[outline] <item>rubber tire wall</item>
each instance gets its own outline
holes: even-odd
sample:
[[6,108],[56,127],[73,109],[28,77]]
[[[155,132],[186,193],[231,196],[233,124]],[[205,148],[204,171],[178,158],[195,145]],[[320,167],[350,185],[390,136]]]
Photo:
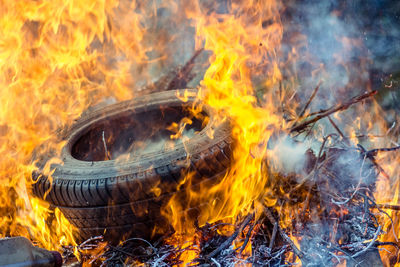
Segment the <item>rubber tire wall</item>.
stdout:
[[[212,109],[204,104],[203,111],[210,117],[207,125],[181,146],[177,146],[170,150],[160,151],[140,155],[124,162],[113,160],[90,162],[76,159],[70,154],[74,142],[98,122],[111,119],[128,112],[143,113],[150,110],[172,106],[191,105],[195,99],[197,90],[173,90],[139,97],[129,101],[122,102],[87,112],[73,125],[66,135],[66,144],[61,153],[63,165],[56,165],[51,179],[43,175],[39,171],[34,173],[33,194],[49,202],[53,207],[58,207],[68,220],[79,229],[78,239],[84,240],[96,235],[103,234],[107,240],[118,240],[132,236],[147,238],[151,238],[153,229],[156,224],[159,229],[169,229],[168,224],[160,213],[160,208],[165,205],[173,194],[177,194],[176,189],[178,184],[187,172],[194,173],[193,187],[202,183],[216,183],[225,172],[230,162],[233,141],[230,137],[230,129],[229,122],[217,123]],[[156,185],[160,189],[161,195],[152,190]],[[189,97],[184,101],[178,95],[185,95]],[[197,208],[188,206],[187,210]],[[213,138],[208,137],[212,133]]]

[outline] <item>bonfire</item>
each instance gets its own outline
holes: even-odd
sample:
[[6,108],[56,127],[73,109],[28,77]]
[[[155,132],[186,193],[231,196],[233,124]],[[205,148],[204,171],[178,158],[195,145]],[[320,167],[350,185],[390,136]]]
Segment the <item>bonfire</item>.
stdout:
[[[393,64],[381,57],[376,35],[383,21],[391,21],[398,4],[379,5],[373,1],[350,3],[269,0],[251,1],[177,1],[94,0],[76,1],[5,1],[0,4],[0,67],[1,71],[0,128],[0,200],[0,237],[26,236],[36,246],[61,253],[66,266],[350,266],[397,266],[399,262],[399,142],[397,78]],[[387,59],[393,50],[383,48]],[[397,31],[387,33],[398,37]]]

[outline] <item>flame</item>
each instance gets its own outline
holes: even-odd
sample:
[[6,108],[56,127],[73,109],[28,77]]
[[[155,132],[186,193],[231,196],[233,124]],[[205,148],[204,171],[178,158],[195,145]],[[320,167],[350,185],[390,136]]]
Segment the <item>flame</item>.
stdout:
[[[233,163],[224,177],[217,185],[194,191],[187,186],[190,207],[197,203],[210,203],[201,207],[199,215],[197,219],[200,226],[218,221],[234,223],[238,216],[244,216],[254,211],[259,215],[258,209],[263,203],[274,204],[275,200],[267,186],[271,179],[267,175],[264,166],[264,157],[267,152],[267,143],[274,130],[279,129],[281,122],[276,113],[276,103],[273,99],[272,91],[277,86],[281,76],[278,66],[279,62],[277,51],[282,37],[282,28],[279,15],[279,4],[274,1],[236,1],[223,13],[214,12],[210,14],[203,10],[200,4],[187,8],[186,13],[188,17],[194,20],[197,36],[197,44],[212,52],[210,64],[201,83],[201,92],[199,97],[216,111],[220,123],[230,117],[232,125],[232,134],[235,141],[235,148],[233,152]],[[165,215],[172,223],[177,235],[184,235],[187,241],[192,239],[194,231],[194,218],[185,213],[185,208],[179,199],[171,198],[164,211]],[[262,103],[257,102],[257,92],[253,81],[254,75],[261,75],[264,79],[258,86],[267,92],[267,99]],[[189,263],[192,258],[183,258],[184,263]],[[190,175],[183,183],[191,179]],[[246,253],[252,250],[248,247]]]
[[[379,175],[379,179],[377,183],[377,188],[375,195],[377,203],[382,203],[395,205],[399,205],[399,195],[400,189],[398,164],[400,161],[400,156],[398,152],[395,154],[378,155],[378,162],[389,176],[391,178],[387,179],[383,174]],[[400,220],[399,222],[400,211],[396,210],[382,208],[387,213],[380,216],[380,220],[383,230],[386,232],[379,240],[383,242],[391,242],[399,244],[400,232]],[[393,247],[389,246],[384,248],[380,252],[383,261],[386,266],[400,266],[398,256],[398,251]]]
[[[32,181],[31,176],[38,159],[37,155],[48,155],[55,158],[47,163],[47,174],[51,174],[50,163],[55,161],[64,143],[59,138],[61,129],[71,124],[89,106],[114,99],[118,101],[133,98],[133,88],[142,86],[151,81],[150,69],[158,70],[162,65],[172,61],[162,52],[167,49],[168,36],[164,34],[165,42],[150,39],[156,35],[146,33],[143,27],[149,27],[156,23],[156,13],[147,11],[135,1],[93,0],[78,1],[74,0],[62,1],[23,1],[1,0],[0,5],[0,87],[0,151],[2,155],[0,162],[1,183],[0,188],[0,236],[24,235],[38,242],[43,247],[51,249],[61,249],[60,245],[75,244],[73,234],[75,230],[57,209],[54,210],[45,203],[33,197],[31,190]],[[147,14],[150,25],[143,25],[143,14]],[[147,56],[156,48],[159,55]],[[157,41],[157,47],[148,44]]]
[[[31,190],[32,182],[31,175],[39,162],[38,155],[49,155],[53,157],[45,167],[46,174],[51,175],[50,163],[59,161],[59,153],[64,144],[59,138],[61,129],[70,125],[90,106],[106,102],[130,99],[147,83],[152,83],[166,65],[176,63],[176,32],[171,34],[160,26],[164,23],[157,13],[162,9],[168,10],[173,16],[174,25],[191,22],[196,32],[196,46],[211,51],[209,65],[200,84],[199,98],[214,109],[219,123],[230,120],[234,142],[232,165],[218,184],[194,190],[189,186],[185,188],[189,197],[188,205],[200,203],[200,215],[196,220],[199,225],[221,221],[233,224],[242,217],[252,213],[259,218],[263,205],[274,206],[277,198],[270,189],[275,177],[269,177],[264,158],[270,157],[267,144],[273,134],[288,128],[290,120],[282,119],[284,113],[294,120],[298,104],[300,71],[295,68],[283,71],[288,62],[297,62],[304,55],[312,67],[311,76],[316,82],[338,90],[333,93],[344,97],[371,88],[364,75],[369,62],[366,56],[358,65],[348,62],[352,49],[364,50],[361,40],[344,36],[336,37],[344,46],[333,55],[335,65],[341,66],[348,75],[347,79],[339,79],[330,73],[329,65],[317,62],[311,54],[301,55],[308,36],[293,34],[291,51],[284,59],[280,50],[284,29],[280,16],[284,6],[277,0],[226,1],[230,4],[219,4],[214,1],[163,1],[153,6],[127,0],[70,0],[64,1],[0,0],[0,94],[0,178],[0,236],[24,235],[50,249],[60,249],[60,245],[76,245],[73,228],[59,211],[33,196]],[[392,129],[387,127],[378,103],[372,102],[372,112],[366,113],[362,105],[345,114],[334,114],[331,119],[336,122],[353,145],[361,142],[360,132],[370,134],[369,147],[391,147],[397,140],[390,142]],[[388,175],[380,174],[375,195],[377,203],[399,205],[399,153],[383,154],[377,155],[377,162]],[[162,211],[177,232],[171,243],[194,244],[195,219],[185,212],[186,207],[174,196]],[[397,242],[400,230],[399,212],[387,210],[393,221],[384,216],[380,219],[386,232],[379,240]],[[190,120],[186,118],[169,126],[175,134],[170,138],[179,138]],[[291,219],[298,213],[277,208],[281,213],[281,227],[291,227]],[[313,131],[315,139],[319,140],[333,127],[326,124]],[[385,264],[389,265],[396,252],[390,248],[381,251]],[[200,252],[189,250],[181,255],[183,263],[189,263]],[[188,174],[178,187],[189,184],[193,174]],[[244,253],[250,255],[252,248],[248,244]],[[296,236],[291,236],[296,245],[300,243]],[[153,188],[156,195],[162,194],[158,188]],[[291,106],[283,106],[284,99]],[[187,100],[188,95],[182,95],[182,100]]]
[[[295,115],[298,105],[294,99],[297,84],[293,81],[300,73],[285,71],[294,77],[285,78],[290,81],[284,85],[281,70],[287,63],[293,63],[300,58],[299,51],[304,41],[304,36],[296,40],[300,43],[293,47],[285,62],[280,57],[281,41],[284,29],[280,21],[281,2],[273,1],[232,1],[231,5],[209,10],[197,2],[191,3],[185,13],[195,24],[197,36],[197,45],[211,51],[210,64],[201,83],[201,100],[216,110],[221,121],[229,117],[232,121],[232,135],[235,141],[232,164],[221,182],[214,186],[192,191],[188,186],[189,203],[210,203],[200,207],[200,214],[196,222],[202,225],[219,221],[234,223],[238,218],[253,212],[259,215],[261,205],[273,206],[276,201],[270,185],[275,181],[265,170],[263,159],[274,157],[267,149],[267,143],[274,132],[287,128],[290,124],[282,119],[281,101],[285,98],[291,105],[285,107],[287,113]],[[336,36],[337,40],[342,44],[342,49],[332,55],[334,65],[346,71],[347,79],[341,80],[329,71],[332,66],[314,64],[312,56],[308,59],[316,68],[310,73],[316,82],[337,89],[338,103],[372,88],[368,80],[367,66],[370,62],[366,56],[355,63],[348,60],[355,50],[365,51],[362,40],[345,36]],[[360,105],[343,114],[336,114],[332,116],[342,130],[343,138],[354,146],[364,141],[359,133],[383,133],[388,131],[382,113],[376,100],[366,106],[372,109],[371,113],[365,114],[365,106]],[[164,214],[171,222],[178,235],[183,235],[183,240],[193,240],[194,219],[185,213],[185,207],[178,199],[172,198],[164,210]],[[394,196],[389,203],[398,204],[398,189],[393,191],[393,185],[398,188],[397,172],[391,171],[391,181],[383,181],[379,176],[378,189],[375,195],[378,202],[382,201],[382,196],[388,191]],[[381,240],[397,241],[399,223],[396,218],[393,223],[387,218],[382,217],[386,229],[394,229],[391,233],[383,236]],[[281,215],[280,226],[290,228],[293,218],[298,217],[298,211],[278,209]],[[323,122],[312,132],[316,140],[322,143],[323,136],[335,130],[332,125],[328,125]],[[369,142],[369,147],[380,147],[391,146],[385,140],[373,138]],[[382,163],[385,168],[398,162],[399,157],[396,156]],[[336,216],[342,216],[349,211],[340,209]],[[256,100],[261,88],[263,101]],[[383,258],[387,265],[389,257],[382,251]],[[294,243],[299,245],[299,241],[295,236],[290,236]],[[190,263],[193,258],[183,258],[184,263]],[[329,97],[329,103],[335,104],[334,99]],[[389,251],[395,256],[395,247]],[[191,179],[190,174],[183,183]],[[277,96],[276,91],[280,91],[281,95]],[[389,213],[397,218],[398,214]],[[326,94],[331,89],[325,89]]]

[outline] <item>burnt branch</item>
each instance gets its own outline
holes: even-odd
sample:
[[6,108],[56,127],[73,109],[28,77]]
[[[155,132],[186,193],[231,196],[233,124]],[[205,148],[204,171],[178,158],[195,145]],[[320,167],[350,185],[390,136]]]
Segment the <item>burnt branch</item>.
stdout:
[[298,117],[300,118],[303,117],[303,116],[305,112],[316,95],[319,89],[322,82],[319,82],[318,84],[313,91],[313,92],[303,109],[300,113]]
[[287,235],[282,229],[279,225],[278,221],[276,220],[269,209],[270,208],[265,208],[265,213],[270,222],[274,225],[277,225],[278,230],[282,238],[289,244],[293,251],[295,255],[299,257],[300,259],[304,258],[304,254],[294,243]]
[[253,231],[254,227],[256,224],[256,222],[252,223],[254,224],[251,224],[249,229],[246,235],[245,241],[244,242],[241,248],[239,253],[242,254],[248,243],[250,239],[252,231]]
[[357,146],[361,151],[361,152],[364,156],[366,158],[370,159],[375,166],[378,170],[386,179],[389,179],[389,175],[386,172],[378,163],[375,158],[375,157],[374,153],[368,153],[368,152],[361,144],[357,144]]
[[329,121],[331,124],[342,138],[344,142],[348,145],[350,145],[349,139],[346,137],[336,124],[331,118],[329,115],[328,117],[327,117]]
[[388,209],[400,211],[400,205],[388,204],[380,203],[378,204],[377,202],[376,206],[381,209]]
[[221,251],[229,247],[236,238],[241,231],[247,226],[253,217],[253,214],[249,214],[242,223],[239,228],[237,228],[235,232],[224,242],[216,249],[206,256],[208,258],[212,258],[219,254]]
[[289,129],[290,134],[291,133],[295,132],[299,132],[303,130],[309,125],[318,121],[321,119],[326,117],[334,113],[348,109],[351,106],[377,94],[377,91],[371,91],[371,92],[355,97],[349,101],[343,104],[339,104],[326,110],[320,111],[315,117],[304,122],[300,124],[294,126]]
[[273,246],[276,238],[276,236],[278,229],[278,222],[276,222],[272,225],[274,225],[272,235],[269,243],[269,247],[271,250]]
[[378,154],[376,153],[383,152],[391,152],[395,151],[400,150],[400,146],[395,146],[397,147],[387,148],[383,148],[373,149],[366,152],[366,156],[368,157],[369,156],[375,156]]

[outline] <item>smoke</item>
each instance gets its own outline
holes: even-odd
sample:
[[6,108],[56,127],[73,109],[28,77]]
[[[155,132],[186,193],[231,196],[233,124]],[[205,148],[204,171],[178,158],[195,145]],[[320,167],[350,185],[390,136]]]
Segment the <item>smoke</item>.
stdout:
[[183,144],[187,140],[193,137],[196,133],[196,129],[192,128],[189,129],[185,128],[182,132],[180,138],[171,138],[171,136],[160,136],[159,134],[154,137],[152,136],[148,137],[148,140],[142,141],[134,141],[129,147],[129,148],[124,151],[116,151],[112,153],[112,157],[121,162],[125,160],[131,160],[132,158],[142,154],[153,153],[160,151],[164,151],[172,149]]
[[285,28],[284,49],[292,52],[294,46],[296,61],[293,67],[299,80],[301,90],[299,96],[304,103],[318,83],[322,82],[318,95],[310,108],[315,109],[325,108],[329,105],[335,104],[345,97],[350,97],[366,90],[369,78],[366,62],[370,58],[362,40],[363,36],[360,31],[359,26],[354,23],[347,17],[348,7],[337,1],[289,1],[288,5],[283,18]]
[[290,137],[286,135],[282,135],[280,136],[271,138],[268,144],[269,152],[268,157],[269,165],[273,171],[286,175],[293,173],[299,174],[303,173],[305,169],[306,159],[306,152],[309,148],[309,145],[305,143],[295,141]]
[[[344,112],[335,114],[333,119],[346,136],[356,135],[361,136],[369,134],[380,135],[385,133],[385,128],[389,128],[398,117],[394,111],[399,109],[400,95],[399,91],[400,77],[399,57],[400,51],[400,5],[398,1],[382,1],[372,0],[340,1],[336,0],[316,1],[302,1],[290,0],[285,3],[286,8],[282,16],[284,27],[284,36],[282,42],[283,63],[282,71],[284,79],[290,80],[289,88],[295,88],[295,100],[299,102],[297,114],[309,99],[317,85],[321,84],[318,91],[308,108],[308,112],[315,112],[346,101],[355,96],[371,90],[378,90],[376,109],[359,104]],[[322,136],[336,131],[327,119],[323,119],[313,128]],[[383,124],[388,123],[383,127],[375,125],[373,129],[367,124],[371,121],[379,121]],[[367,140],[358,139],[358,142],[368,146]]]

